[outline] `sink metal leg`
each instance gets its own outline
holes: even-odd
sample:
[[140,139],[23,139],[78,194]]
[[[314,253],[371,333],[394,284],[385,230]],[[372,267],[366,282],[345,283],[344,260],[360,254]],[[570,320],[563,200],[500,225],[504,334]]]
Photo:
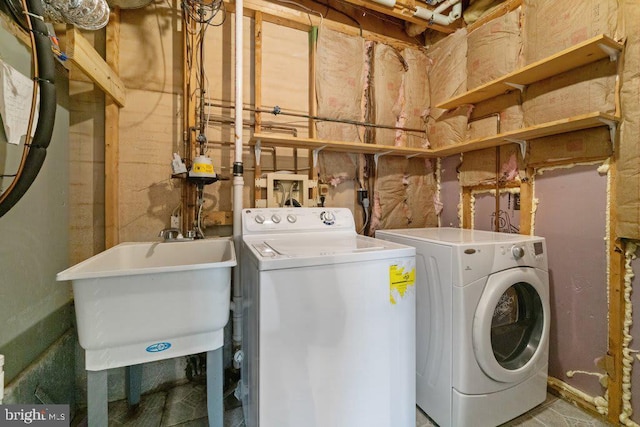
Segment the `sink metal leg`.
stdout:
[[100,371],[87,371],[87,399],[88,425],[90,427],[108,426],[108,393],[107,370],[102,370]]
[[128,402],[129,407],[137,405],[140,403],[141,390],[142,372],[142,363],[137,365],[133,365],[125,367],[126,387],[126,391]]
[[223,427],[223,416],[224,412],[223,407],[223,347],[207,352],[207,396],[208,418],[210,427]]

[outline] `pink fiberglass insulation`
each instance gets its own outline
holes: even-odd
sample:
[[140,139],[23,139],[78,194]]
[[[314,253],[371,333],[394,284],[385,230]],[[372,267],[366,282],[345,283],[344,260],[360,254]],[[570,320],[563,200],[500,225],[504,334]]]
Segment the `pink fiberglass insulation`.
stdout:
[[[405,71],[405,60],[395,48],[378,42],[374,47],[372,82],[375,123],[387,126],[397,126],[398,120],[404,108],[403,89],[402,84]],[[396,145],[396,131],[393,129],[375,128],[375,143],[379,145]]]
[[433,160],[416,158],[408,159],[401,157],[383,157],[378,160],[377,177],[374,192],[374,203],[370,228],[372,234],[377,229],[426,227],[431,226],[437,226],[437,216],[434,201],[436,194],[436,183],[433,165]]
[[[403,76],[403,86],[404,106],[402,114],[402,122],[399,120],[397,125],[413,129],[422,129],[426,130],[426,124],[427,116],[430,104],[429,83],[427,72],[429,61],[426,53],[420,50],[407,48],[403,50],[402,54],[407,65],[407,69]],[[401,145],[409,147],[418,147],[423,148],[428,146],[428,141],[425,133],[402,132],[402,141]]]
[[[317,45],[316,70],[316,89],[318,104],[318,115],[322,117],[362,121],[363,115],[361,110],[365,76],[365,47],[363,38],[343,34],[324,27],[320,29]],[[353,154],[322,151],[319,156],[319,168],[320,180],[324,182],[331,182],[336,185],[347,180],[354,180],[356,176],[356,160]],[[361,137],[357,126],[349,124],[332,122],[316,122],[318,138],[341,141],[361,142]]]

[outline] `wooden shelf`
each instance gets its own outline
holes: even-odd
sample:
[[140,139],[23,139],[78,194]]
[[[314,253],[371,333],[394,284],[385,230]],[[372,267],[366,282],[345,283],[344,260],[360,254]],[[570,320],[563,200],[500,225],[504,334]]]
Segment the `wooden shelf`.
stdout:
[[259,144],[263,147],[284,147],[315,150],[322,149],[333,151],[364,154],[391,155],[413,157],[438,158],[466,152],[479,150],[517,142],[524,142],[533,139],[586,129],[607,126],[614,131],[619,119],[615,115],[598,112],[594,112],[587,114],[566,118],[492,136],[479,138],[436,149],[400,147],[350,142],[300,138],[283,135],[276,135],[255,133],[249,144],[254,146]]
[[600,35],[541,60],[487,83],[438,105],[437,108],[450,109],[466,104],[472,104],[486,100],[515,89],[519,86],[525,86],[599,60],[608,57],[615,58],[623,48],[622,44],[605,35]]
[[259,144],[264,147],[284,147],[315,150],[318,149],[325,149],[332,151],[365,154],[374,154],[382,155],[386,154],[413,157],[438,157],[434,154],[434,150],[423,148],[413,148],[351,142],[292,137],[290,136],[255,133],[250,142],[251,145]]
[[499,134],[494,136],[480,138],[441,148],[429,151],[437,157],[443,157],[455,154],[489,148],[512,143],[570,132],[604,126],[608,126],[614,130],[619,118],[611,114],[596,112],[587,114],[563,119]]

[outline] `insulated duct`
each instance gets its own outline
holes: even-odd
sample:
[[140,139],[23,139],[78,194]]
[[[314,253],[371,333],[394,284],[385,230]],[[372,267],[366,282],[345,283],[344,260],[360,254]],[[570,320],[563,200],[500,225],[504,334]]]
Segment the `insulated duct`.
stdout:
[[[34,135],[29,144],[24,148],[24,152],[18,173],[7,189],[0,196],[0,218],[9,211],[22,197],[32,184],[40,170],[46,156],[46,150],[50,143],[54,125],[57,101],[56,100],[56,89],[54,84],[55,72],[55,64],[48,33],[48,29],[43,20],[37,18],[43,15],[43,6],[41,0],[24,0],[28,14],[25,14],[32,42],[32,56],[35,62],[34,67],[34,79],[37,83],[40,95],[38,120]],[[29,136],[32,124],[29,124],[27,134]]]
[[[39,0],[42,13],[38,16],[42,16],[46,22],[61,23],[71,24],[79,28],[87,30],[97,30],[107,25],[109,18],[110,10],[106,0]],[[16,20],[26,30],[28,31],[20,0],[5,0]]]

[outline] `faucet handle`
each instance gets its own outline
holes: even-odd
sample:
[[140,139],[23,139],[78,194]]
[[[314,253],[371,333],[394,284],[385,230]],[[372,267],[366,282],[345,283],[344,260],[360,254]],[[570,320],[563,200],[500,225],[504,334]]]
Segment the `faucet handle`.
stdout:
[[164,238],[165,240],[178,239],[182,238],[183,237],[179,229],[175,228],[168,228],[160,231],[158,236]]

